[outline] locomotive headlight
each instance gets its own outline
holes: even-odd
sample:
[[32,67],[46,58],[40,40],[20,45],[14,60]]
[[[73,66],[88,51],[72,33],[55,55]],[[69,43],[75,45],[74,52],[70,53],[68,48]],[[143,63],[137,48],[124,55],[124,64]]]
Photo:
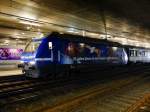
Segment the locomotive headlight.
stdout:
[[35,61],[31,61],[29,62],[31,65],[35,65]]
[[29,56],[21,56],[21,59],[32,59],[36,57],[33,55]]
[[21,64],[24,64],[24,61],[20,61]]

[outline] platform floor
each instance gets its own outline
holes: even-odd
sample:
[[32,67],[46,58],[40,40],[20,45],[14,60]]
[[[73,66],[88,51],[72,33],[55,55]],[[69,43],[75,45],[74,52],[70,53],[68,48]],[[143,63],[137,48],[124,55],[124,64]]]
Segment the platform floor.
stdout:
[[22,73],[21,69],[9,69],[11,70],[7,69],[9,70],[0,70],[0,77],[7,76],[21,75]]

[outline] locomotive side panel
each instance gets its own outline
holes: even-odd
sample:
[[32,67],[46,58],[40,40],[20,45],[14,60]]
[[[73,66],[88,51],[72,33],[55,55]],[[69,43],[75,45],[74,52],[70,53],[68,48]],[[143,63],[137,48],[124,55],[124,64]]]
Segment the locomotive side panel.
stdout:
[[120,47],[115,47],[107,45],[97,44],[88,43],[82,42],[73,42],[69,41],[71,42],[66,42],[63,47],[62,45],[63,50],[61,50],[61,58],[60,63],[63,64],[78,64],[76,65],[82,64],[86,64],[84,65],[91,64],[106,64],[110,65],[115,64],[126,64],[127,58],[126,52],[125,52],[124,48]]

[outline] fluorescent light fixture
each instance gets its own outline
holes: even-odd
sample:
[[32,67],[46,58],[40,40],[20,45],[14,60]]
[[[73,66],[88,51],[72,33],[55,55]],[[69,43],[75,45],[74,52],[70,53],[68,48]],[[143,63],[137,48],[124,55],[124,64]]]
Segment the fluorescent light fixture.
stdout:
[[72,28],[68,28],[70,29],[66,32],[73,33],[79,33],[79,32],[75,30],[77,29]]
[[37,26],[41,26],[41,25],[35,22],[25,21],[20,21],[19,23],[25,24],[28,25]]

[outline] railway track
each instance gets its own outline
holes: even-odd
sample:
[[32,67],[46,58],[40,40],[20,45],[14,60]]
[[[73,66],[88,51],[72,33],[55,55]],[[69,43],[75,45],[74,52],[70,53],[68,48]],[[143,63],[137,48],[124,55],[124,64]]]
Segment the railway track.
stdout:
[[[30,100],[36,98],[40,97],[38,96],[43,96],[43,93],[41,93],[41,89],[42,90],[49,88],[53,88],[62,85],[62,86],[65,85],[71,84],[72,82],[73,81],[79,81],[80,78],[76,79],[76,80],[75,79],[63,80],[62,79],[56,80],[38,80],[29,80],[14,82],[9,83],[7,82],[0,83],[0,87],[1,89],[0,93],[0,97],[2,100],[0,102],[0,106],[3,107],[7,105],[12,104],[19,102]],[[119,74],[128,74],[129,72],[128,68],[126,69],[118,68],[118,72],[112,72],[110,71],[104,72],[102,73],[108,74],[106,73]],[[138,70],[139,73],[144,67],[144,69],[148,69],[144,72],[149,71],[149,67],[147,66],[140,68],[139,67],[135,68],[131,70],[130,69],[130,73],[132,73]],[[106,88],[105,92],[111,90],[110,88]],[[127,81],[125,85],[132,83]],[[116,69],[112,69],[112,71],[117,71],[116,70]],[[117,88],[112,88],[115,89],[120,87],[115,87]],[[123,70],[121,71],[119,71],[119,70]],[[100,88],[103,89],[105,88]],[[140,70],[138,69],[142,69]],[[87,80],[89,80],[88,78]],[[111,78],[110,80],[112,80]],[[79,82],[75,82],[77,83]]]
[[[49,87],[53,87],[57,86],[62,83],[62,84],[72,80],[67,80],[59,79],[57,80],[29,80],[14,82],[10,84],[6,83],[1,85],[0,88],[3,88],[0,91],[0,99],[3,99],[0,101],[0,105],[1,107],[7,105],[23,100],[28,99],[30,99],[38,95],[37,93],[36,95],[36,92],[41,90],[41,88],[44,89]],[[26,94],[31,94],[30,96],[26,96]],[[13,97],[13,100],[9,100],[12,98]],[[35,94],[31,93],[34,92],[35,92]],[[18,98],[14,98],[15,96]]]
[[[134,85],[135,86],[139,87],[139,80],[143,78],[139,78],[139,79],[135,81],[135,78],[133,82],[133,80],[121,80],[110,83],[110,86],[100,88],[100,86],[97,87],[99,88],[95,88],[91,90],[89,90],[82,94],[71,99],[69,99],[65,101],[63,101],[51,106],[52,107],[47,107],[47,108],[36,111],[37,112],[76,112],[80,111],[83,112],[132,112],[127,110],[130,108],[132,108],[133,104],[135,104],[142,96],[146,94],[147,91],[141,90],[139,89],[143,88],[143,86],[133,91],[129,92],[126,91],[129,89],[133,89]],[[95,106],[95,102],[93,107],[91,106],[91,102],[87,107],[87,102],[91,99],[96,98],[94,99],[98,99],[97,95],[98,96],[100,96],[99,101],[97,102],[98,104],[96,108],[98,108],[96,111],[95,108],[92,108]],[[86,107],[85,108],[81,108],[82,103],[86,105]],[[125,86],[127,86],[128,88],[124,88],[124,90],[120,90]],[[150,77],[146,77],[144,80],[150,79]],[[115,94],[116,90],[119,91],[119,92]],[[138,81],[138,83],[135,82]],[[129,85],[130,85],[129,88],[128,86]],[[150,93],[150,88],[149,91]],[[111,92],[112,94],[109,93]],[[104,95],[104,99],[103,97]],[[145,88],[146,90],[146,87]],[[148,87],[147,88],[148,90]]]
[[137,103],[135,103],[128,108],[126,112],[150,112],[150,92],[144,95],[142,95],[144,96],[135,102]]
[[[88,99],[97,96],[95,95],[100,95],[110,92],[114,90],[120,89],[121,87],[129,85],[131,83],[132,85],[132,83],[127,81],[128,82],[122,84],[118,82],[115,83],[120,86],[115,86],[108,88],[109,87],[105,88],[99,88],[95,90],[90,91],[74,98],[70,99],[66,101],[64,101],[50,107],[48,107],[45,109],[38,110],[37,112],[43,111],[48,112],[60,112],[58,111],[65,112],[70,112],[70,110],[73,110],[69,108],[71,107],[72,109],[75,105],[75,107],[81,104],[79,103],[82,102]],[[142,96],[135,96],[137,95],[135,92],[134,96],[132,96],[128,95],[128,97],[126,96],[127,97],[122,96],[118,96],[114,97],[114,99],[110,100],[111,98],[105,102],[105,104],[104,108],[101,108],[101,110],[97,112],[121,112],[124,110],[122,109],[126,110],[127,106],[132,105],[132,103],[134,103]],[[118,104],[118,107],[116,108],[114,108],[115,105],[113,104]],[[146,93],[139,93],[138,95],[141,94],[139,95],[143,94],[143,95]],[[118,102],[116,99],[119,99]],[[111,103],[110,104],[110,105],[107,104]],[[76,112],[79,110],[75,111]],[[122,80],[121,82],[123,82]],[[113,85],[112,83],[111,85]],[[141,92],[143,92],[142,90]],[[130,108],[132,108],[131,106]],[[98,111],[94,111],[96,112]]]

